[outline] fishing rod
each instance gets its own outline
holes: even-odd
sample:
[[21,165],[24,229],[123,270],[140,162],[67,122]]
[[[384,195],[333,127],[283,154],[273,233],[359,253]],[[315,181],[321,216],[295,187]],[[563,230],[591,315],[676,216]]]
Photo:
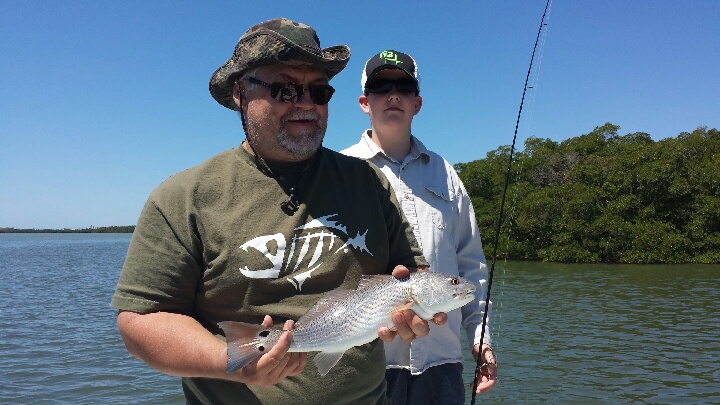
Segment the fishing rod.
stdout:
[[478,379],[483,363],[483,356],[482,347],[489,308],[490,296],[494,271],[497,257],[497,251],[503,219],[506,196],[509,183],[512,164],[519,124],[522,112],[523,105],[528,87],[528,83],[537,47],[542,30],[545,25],[545,20],[551,0],[547,0],[538,30],[525,82],[519,109],[516,122],[514,134],[510,151],[501,201],[499,216],[496,228],[491,266],[488,276],[488,284],[486,293],[480,340],[481,344],[481,348],[477,358],[473,384],[471,405],[475,404]]

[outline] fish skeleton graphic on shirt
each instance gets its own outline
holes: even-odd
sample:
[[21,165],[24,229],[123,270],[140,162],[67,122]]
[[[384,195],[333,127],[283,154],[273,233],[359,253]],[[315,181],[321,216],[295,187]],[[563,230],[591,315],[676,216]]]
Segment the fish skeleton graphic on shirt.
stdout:
[[[295,233],[290,244],[290,251],[285,262],[285,255],[287,247],[287,242],[284,235],[280,233],[269,235],[258,236],[242,244],[239,248],[247,252],[251,248],[255,249],[266,257],[273,266],[266,269],[251,269],[246,266],[240,269],[242,274],[250,278],[278,278],[282,272],[291,274],[295,273],[300,265],[307,256],[313,240],[318,240],[307,267],[309,269],[290,278],[288,280],[297,290],[301,290],[303,282],[312,276],[310,275],[324,263],[320,260],[324,254],[336,254],[340,252],[346,252],[348,247],[359,249],[370,254],[365,241],[367,230],[362,234],[358,232],[354,237],[350,237],[347,232],[346,227],[336,221],[330,219],[338,214],[332,214],[312,220],[305,225],[295,228]],[[331,253],[337,239],[343,240],[342,236],[346,239],[345,243]],[[272,242],[276,247],[275,253],[271,252],[269,246]],[[315,232],[303,236],[303,231],[318,230]],[[296,257],[295,266],[291,269],[287,268]],[[325,243],[328,239],[330,244],[325,249]],[[330,230],[343,234],[339,235]]]

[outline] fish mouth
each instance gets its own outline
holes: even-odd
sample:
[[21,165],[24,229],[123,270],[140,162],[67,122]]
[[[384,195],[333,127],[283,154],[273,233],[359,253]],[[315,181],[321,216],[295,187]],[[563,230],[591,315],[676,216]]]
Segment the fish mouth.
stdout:
[[455,293],[452,294],[453,298],[462,298],[468,295],[473,295],[474,298],[474,290],[472,289],[467,289],[467,290]]
[[453,298],[454,302],[458,305],[463,306],[468,303],[474,300],[475,296],[473,292],[471,291],[469,292],[456,294]]

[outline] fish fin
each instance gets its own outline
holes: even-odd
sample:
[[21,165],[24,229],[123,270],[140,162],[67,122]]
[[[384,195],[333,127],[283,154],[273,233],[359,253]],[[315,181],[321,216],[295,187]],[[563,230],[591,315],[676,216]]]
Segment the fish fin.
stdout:
[[324,351],[315,355],[314,362],[321,376],[325,376],[333,366],[335,366],[344,354],[344,351],[340,352],[332,352]]
[[227,366],[227,373],[233,373],[258,358],[265,352],[271,347],[264,347],[258,337],[259,334],[264,331],[270,331],[270,329],[261,325],[257,325],[240,322],[233,322],[225,321],[217,324],[224,332],[226,337],[228,361]]
[[297,320],[296,324],[306,324],[324,313],[330,308],[338,304],[338,302],[342,300],[350,294],[354,292],[353,290],[340,289],[336,289],[326,293],[320,300],[301,317]]
[[362,275],[358,286],[357,290],[362,290],[370,287],[376,284],[386,281],[386,280],[394,278],[392,275],[384,274],[380,274],[376,275]]
[[384,326],[388,328],[392,331],[396,331],[396,326],[393,324],[392,319],[392,315],[396,312],[406,309],[410,309],[414,310],[414,301],[411,300],[389,311],[389,319],[386,324],[385,322],[379,326]]
[[431,312],[418,303],[418,304],[413,306],[412,309],[415,313],[418,316],[422,319],[427,321],[433,318],[435,312]]
[[409,301],[402,304],[392,310],[391,313],[395,313],[395,312],[407,309],[413,309],[415,305],[415,303],[413,300],[409,300]]

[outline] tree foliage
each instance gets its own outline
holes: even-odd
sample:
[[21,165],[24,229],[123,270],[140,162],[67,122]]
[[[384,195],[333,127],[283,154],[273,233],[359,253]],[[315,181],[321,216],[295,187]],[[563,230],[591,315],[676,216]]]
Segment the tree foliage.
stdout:
[[[512,162],[498,254],[513,259],[572,262],[657,263],[720,263],[720,134],[717,129],[698,128],[694,131],[656,142],[645,132],[618,135],[619,126],[608,123],[586,134],[557,143],[549,139],[529,138],[525,143],[525,149],[515,154]],[[485,159],[455,165],[472,199],[488,258],[492,255],[502,193],[509,164],[510,148],[503,146],[488,153]]]

